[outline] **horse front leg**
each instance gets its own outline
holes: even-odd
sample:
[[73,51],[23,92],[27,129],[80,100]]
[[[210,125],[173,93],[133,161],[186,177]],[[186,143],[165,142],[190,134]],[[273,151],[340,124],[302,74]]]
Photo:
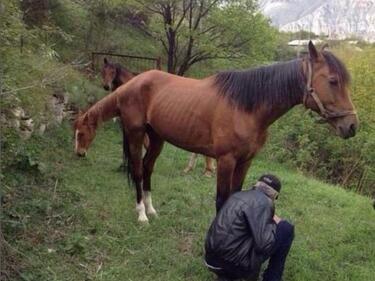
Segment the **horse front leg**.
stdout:
[[235,158],[231,155],[226,155],[218,158],[217,165],[217,184],[216,207],[216,211],[218,212],[224,204],[226,200],[227,200],[231,193],[232,185],[232,180],[234,171],[236,164]]
[[235,168],[232,181],[232,188],[231,193],[237,192],[242,190],[243,184],[248,170],[251,164],[251,160],[249,160],[242,162],[238,162]]

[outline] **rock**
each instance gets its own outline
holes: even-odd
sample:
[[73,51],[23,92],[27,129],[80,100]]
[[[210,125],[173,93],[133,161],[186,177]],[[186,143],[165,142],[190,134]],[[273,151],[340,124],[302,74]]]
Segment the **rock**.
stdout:
[[10,119],[9,121],[8,119],[8,124],[12,127],[16,129],[19,129],[20,127],[20,120],[18,119]]
[[13,116],[14,117],[18,119],[20,119],[24,117],[25,115],[25,114],[24,110],[20,107],[17,107],[10,109],[10,112]]
[[38,133],[39,135],[43,135],[47,127],[47,125],[42,123],[42,125],[41,123],[38,129]]
[[31,137],[32,133],[33,132],[26,129],[23,130],[22,128],[20,131],[19,129],[19,134],[22,139],[25,140],[29,139]]
[[0,124],[4,125],[5,124],[7,123],[7,120],[5,115],[4,114],[0,114]]
[[65,111],[65,108],[68,101],[68,97],[67,94],[54,94],[51,98],[48,104],[48,106],[54,117],[54,120],[59,124],[61,123],[66,115],[64,111]]
[[34,122],[32,118],[24,118],[26,119],[21,119],[20,124],[21,131],[22,130],[28,130],[32,132],[33,132],[34,128]]

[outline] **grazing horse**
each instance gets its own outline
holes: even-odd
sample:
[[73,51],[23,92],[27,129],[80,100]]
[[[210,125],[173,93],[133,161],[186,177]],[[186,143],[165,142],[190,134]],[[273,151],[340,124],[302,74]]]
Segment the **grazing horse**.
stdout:
[[[305,57],[290,61],[243,71],[226,71],[201,80],[185,78],[154,70],[141,74],[116,90],[113,94],[117,100],[117,105],[125,134],[124,145],[125,156],[128,160],[128,175],[134,183],[137,191],[136,206],[139,221],[148,221],[146,213],[154,213],[151,201],[151,176],[155,162],[161,151],[165,140],[181,148],[217,159],[217,184],[216,209],[219,210],[231,193],[241,190],[246,173],[255,155],[265,143],[267,136],[267,128],[276,120],[296,105],[301,104],[316,112],[330,124],[342,138],[346,139],[354,136],[358,125],[358,120],[349,92],[350,75],[341,61],[328,51],[316,49],[311,41],[308,46],[309,54]],[[80,137],[76,145],[76,154],[84,154],[90,143],[90,115],[86,121],[86,126],[81,126],[75,131]],[[150,140],[149,148],[142,160],[142,143],[146,132]]]
[[[139,73],[129,71],[123,67],[119,64],[115,64],[110,62],[107,58],[104,58],[104,62],[103,67],[101,72],[103,87],[106,90],[114,91],[120,86],[126,83],[135,76],[139,74]],[[205,163],[204,176],[211,177],[215,170],[214,159],[209,157],[205,157]],[[184,173],[190,172],[194,167],[196,163],[197,155],[196,153],[192,153],[189,159],[188,166],[184,169]],[[149,141],[145,140],[146,149]]]

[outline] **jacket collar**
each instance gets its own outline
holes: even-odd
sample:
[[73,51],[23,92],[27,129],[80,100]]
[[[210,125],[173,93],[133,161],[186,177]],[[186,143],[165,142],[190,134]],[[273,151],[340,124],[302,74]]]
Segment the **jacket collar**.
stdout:
[[275,201],[273,200],[277,199],[279,193],[277,191],[267,184],[261,181],[259,181],[255,184],[254,189],[262,192],[266,195],[272,200]]

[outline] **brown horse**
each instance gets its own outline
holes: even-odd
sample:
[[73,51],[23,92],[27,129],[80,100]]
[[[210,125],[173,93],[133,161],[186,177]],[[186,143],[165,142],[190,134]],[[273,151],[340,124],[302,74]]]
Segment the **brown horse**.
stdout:
[[125,68],[119,64],[117,62],[116,64],[111,62],[106,58],[104,58],[104,63],[101,72],[103,88],[108,91],[112,91],[111,92],[115,90],[120,86],[126,83],[131,79],[140,73],[132,72],[130,71]]
[[[308,56],[290,61],[243,71],[228,71],[200,80],[185,78],[154,70],[139,75],[111,94],[116,100],[126,137],[124,140],[125,154],[128,160],[128,175],[136,185],[138,221],[147,221],[146,213],[154,213],[151,202],[151,176],[155,162],[162,149],[165,140],[177,146],[192,152],[203,154],[217,159],[217,188],[216,207],[218,211],[230,194],[241,189],[247,171],[253,158],[266,141],[268,127],[281,116],[296,105],[301,104],[319,114],[335,129],[338,135],[345,139],[355,135],[358,124],[358,119],[350,97],[349,88],[350,76],[342,62],[331,53],[323,50],[318,51],[310,41]],[[90,143],[90,115],[78,120],[76,133],[79,137],[76,147],[76,154],[84,154]],[[150,139],[150,146],[142,160],[142,143],[146,132]],[[86,125],[82,125],[86,118]]]
[[[125,68],[120,64],[115,64],[111,62],[106,58],[104,58],[104,63],[101,72],[103,87],[106,90],[114,91],[120,86],[126,83],[140,73],[132,72]],[[215,170],[214,159],[209,157],[205,157],[205,168],[203,174],[208,177],[211,177]],[[189,159],[188,166],[184,169],[184,173],[188,173],[188,172],[192,171],[196,163],[197,155],[198,154],[192,153]],[[148,141],[146,137],[145,141],[146,149],[147,147]]]

